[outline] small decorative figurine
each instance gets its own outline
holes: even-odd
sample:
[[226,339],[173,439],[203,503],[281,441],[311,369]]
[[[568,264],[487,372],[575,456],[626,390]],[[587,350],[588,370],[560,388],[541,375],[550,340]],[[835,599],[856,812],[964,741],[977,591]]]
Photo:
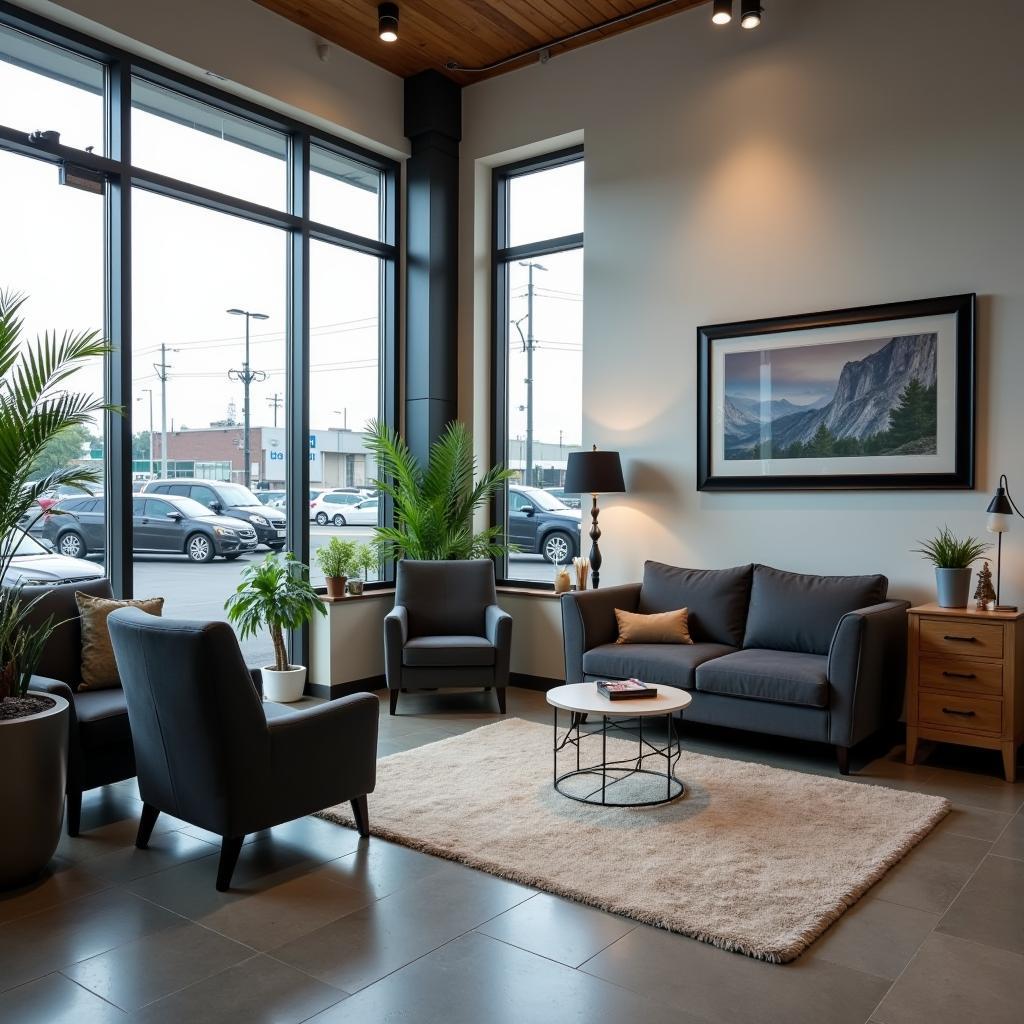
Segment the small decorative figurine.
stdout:
[[981,610],[992,610],[996,604],[996,594],[992,582],[992,574],[988,561],[985,561],[978,574],[978,581],[974,596],[977,608]]

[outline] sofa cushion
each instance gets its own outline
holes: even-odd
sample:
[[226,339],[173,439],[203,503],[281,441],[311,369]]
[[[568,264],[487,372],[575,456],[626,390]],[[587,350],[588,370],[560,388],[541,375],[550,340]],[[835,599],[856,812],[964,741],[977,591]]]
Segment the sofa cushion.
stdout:
[[742,644],[750,595],[752,566],[748,565],[722,570],[703,570],[680,568],[648,560],[645,564],[638,611],[646,613],[667,611],[686,607],[688,611],[688,625],[690,634],[695,643],[715,643],[738,647]]
[[619,634],[616,643],[621,644],[656,643],[681,644],[692,644],[693,642],[688,630],[688,612],[685,608],[674,611],[644,614],[631,612],[616,608],[615,613]]
[[80,690],[74,695],[75,711],[78,721],[80,742],[85,747],[92,748],[131,743],[131,734],[124,691],[119,687],[91,691]]
[[744,649],[700,666],[696,673],[696,689],[725,696],[811,707],[826,708],[829,704],[829,685],[827,679],[827,657],[823,655],[759,649]]
[[635,677],[644,682],[671,685],[687,689],[694,689],[694,671],[698,665],[731,652],[736,649],[722,644],[702,643],[687,645],[641,644],[622,645],[611,643],[592,648],[583,655],[583,670],[586,675],[600,678],[625,679]]
[[134,607],[153,615],[161,616],[165,598],[132,599],[118,600],[95,596],[83,591],[77,591],[75,597],[80,619],[81,641],[81,690],[85,691],[116,687],[121,685],[107,623],[110,614],[119,608]]
[[884,575],[848,576],[818,576],[786,572],[762,565],[755,565],[743,647],[821,654],[827,654],[836,627],[841,617],[848,612],[885,601],[888,583]]
[[420,636],[409,640],[403,650],[403,664],[410,667],[450,667],[489,666],[495,664],[495,648],[486,638],[468,635]]

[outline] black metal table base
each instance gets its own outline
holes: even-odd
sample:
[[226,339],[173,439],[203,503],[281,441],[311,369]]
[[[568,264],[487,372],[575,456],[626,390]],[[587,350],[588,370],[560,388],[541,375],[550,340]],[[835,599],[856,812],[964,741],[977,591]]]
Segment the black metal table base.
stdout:
[[[568,799],[599,806],[618,807],[638,807],[655,806],[679,799],[686,791],[684,783],[675,776],[674,771],[681,755],[681,748],[672,713],[665,714],[667,733],[664,747],[659,746],[643,737],[644,717],[640,717],[638,735],[631,734],[618,720],[602,715],[600,728],[583,730],[584,714],[570,712],[570,726],[560,740],[558,725],[558,707],[553,707],[554,742],[553,747],[553,785],[555,790]],[[616,800],[613,789],[624,781],[639,776],[649,777],[644,784],[665,795],[647,800]],[[607,738],[610,730],[620,732],[639,742],[636,756],[612,761],[607,759]],[[581,758],[582,740],[601,739],[601,760],[598,764],[584,765]],[[576,768],[559,774],[559,753],[571,747],[576,749]],[[583,795],[571,792],[564,786],[568,780],[588,778],[593,781],[595,788]],[[645,759],[664,758],[665,768],[660,772],[644,766]]]

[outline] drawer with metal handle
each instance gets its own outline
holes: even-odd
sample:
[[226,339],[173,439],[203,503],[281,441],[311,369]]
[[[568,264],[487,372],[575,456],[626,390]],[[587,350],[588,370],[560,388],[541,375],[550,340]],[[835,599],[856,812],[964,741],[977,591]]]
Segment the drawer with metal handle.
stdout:
[[921,657],[918,669],[918,684],[920,689],[998,697],[1002,696],[1003,684],[1003,666],[1001,662],[961,658],[955,659]]
[[948,694],[921,690],[918,695],[918,715],[921,725],[937,727],[954,731],[998,735],[1002,727],[1002,701],[991,698]]
[[920,621],[920,649],[922,653],[938,653],[960,657],[1003,658],[1003,637],[1004,629],[1003,624],[944,620],[940,618],[931,619],[922,617]]

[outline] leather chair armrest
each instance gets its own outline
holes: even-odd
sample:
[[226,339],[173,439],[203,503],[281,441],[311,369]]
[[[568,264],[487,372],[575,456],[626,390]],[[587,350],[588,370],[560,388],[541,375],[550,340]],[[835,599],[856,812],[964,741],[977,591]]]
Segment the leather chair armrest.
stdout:
[[618,636],[618,628],[614,612],[616,608],[635,612],[639,604],[641,584],[637,583],[601,589],[564,594],[561,599],[566,683],[577,683],[583,681],[582,658],[586,651],[603,644],[613,642]]
[[388,689],[396,690],[401,688],[402,668],[402,652],[408,637],[408,617],[405,607],[397,604],[386,616],[384,622],[385,670]]
[[309,806],[322,807],[337,801],[367,794],[375,787],[379,700],[372,693],[359,693],[269,719],[267,723],[271,769],[266,777],[277,791],[276,803],[283,806],[291,798]]
[[838,623],[829,649],[827,673],[830,685],[830,742],[840,747],[851,747],[898,717],[902,707],[906,670],[907,629],[906,612],[910,605],[907,601],[891,600],[846,613]]
[[507,687],[509,677],[512,631],[513,621],[512,616],[495,604],[487,607],[485,611],[485,628],[488,641],[496,648],[494,685],[499,688]]
[[262,701],[263,698],[263,689],[262,670],[258,668],[250,668],[249,671],[255,689]]
[[68,792],[73,792],[81,789],[82,758],[74,693],[68,684],[62,681],[46,677],[33,675],[30,681],[30,689],[56,696],[62,697],[69,702],[68,735],[68,764],[67,787]]

